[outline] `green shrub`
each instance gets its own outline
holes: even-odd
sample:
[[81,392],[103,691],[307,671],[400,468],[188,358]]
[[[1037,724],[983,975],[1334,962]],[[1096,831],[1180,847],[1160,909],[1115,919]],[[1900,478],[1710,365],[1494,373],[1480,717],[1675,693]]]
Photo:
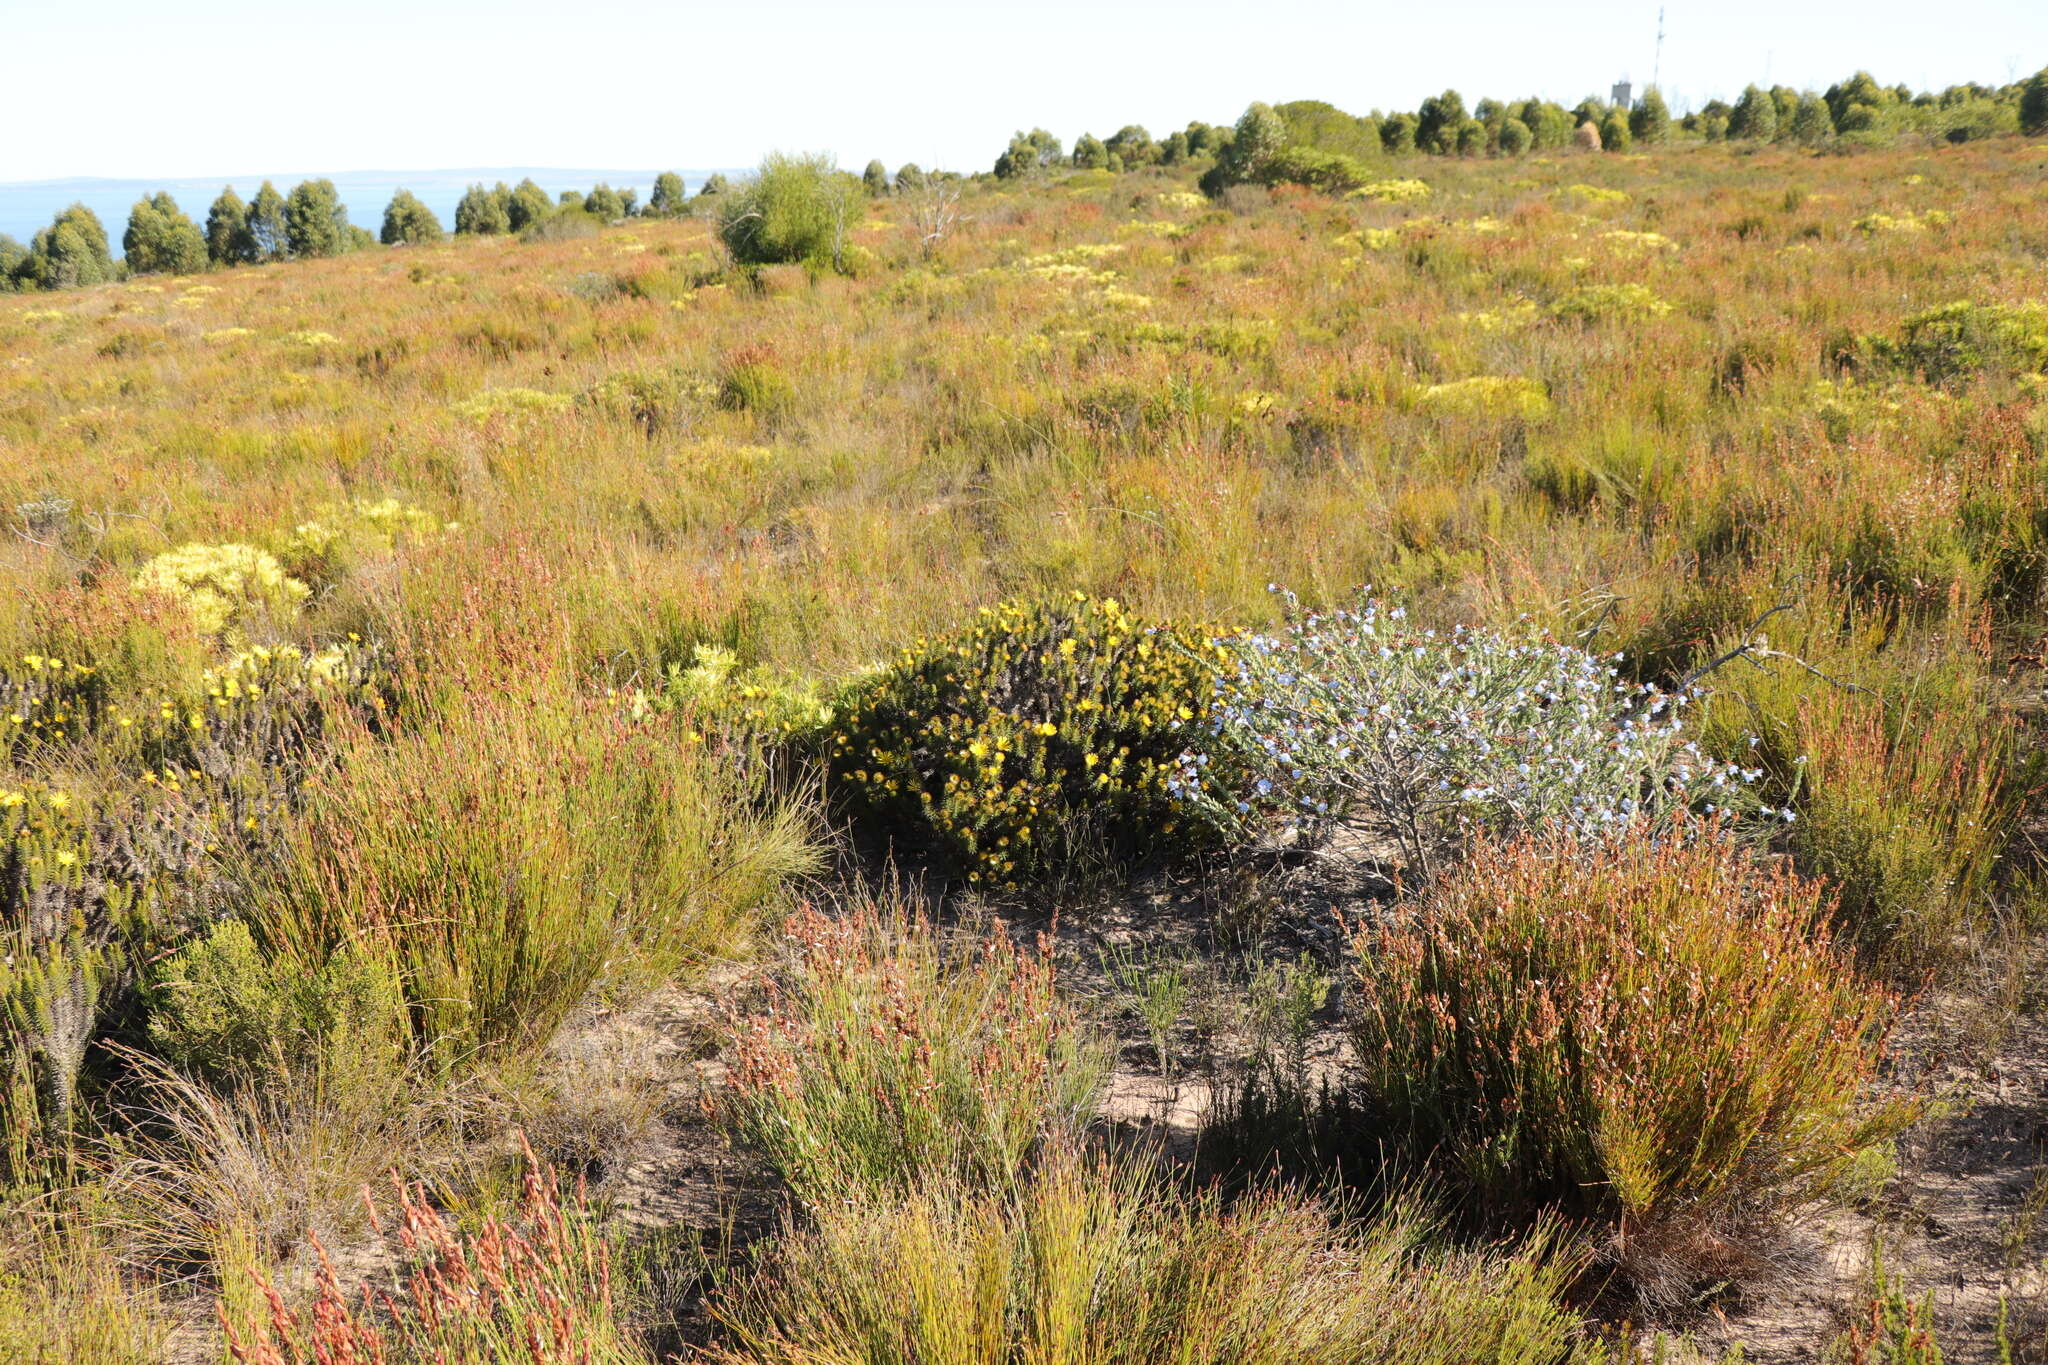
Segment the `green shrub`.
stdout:
[[1861,1152],[1893,1134],[1910,1114],[1894,1106],[1867,1113],[1860,1105],[1898,1000],[1848,967],[1832,948],[1824,888],[1782,869],[1761,870],[1742,847],[1708,827],[1654,841],[1639,830],[1610,840],[1482,842],[1463,866],[1430,888],[1406,922],[1358,935],[1360,1001],[1353,1032],[1365,1087],[1399,1138],[1493,1208],[1562,1205],[1608,1222],[1615,1231],[1607,1253],[1650,1294],[1684,1288],[1710,1265],[1720,1238],[1832,1192]]
[[971,1365],[1041,1361],[1083,1365],[1466,1365],[1597,1360],[1579,1319],[1558,1301],[1578,1265],[1542,1235],[1520,1249],[1462,1253],[1431,1249],[1424,1220],[1401,1208],[1357,1229],[1343,1226],[1329,1207],[1297,1195],[1269,1192],[1226,1206],[1215,1190],[1187,1196],[1132,1162],[1061,1155],[1021,1190],[986,1192],[952,1181],[931,1181],[900,1199],[821,1207],[810,1225],[784,1235],[755,1274],[721,1289],[711,1308],[728,1333],[710,1357],[726,1365],[806,1365],[823,1360]]
[[17,1239],[7,1227],[0,1230],[0,1338],[12,1359],[31,1365],[153,1365],[162,1360],[174,1323],[155,1289],[122,1272],[117,1252],[85,1232],[32,1228]]
[[1986,702],[1974,660],[1878,655],[1875,664],[1856,647],[1837,643],[1831,623],[1800,637],[1796,627],[1780,627],[1781,644],[1844,682],[1877,685],[1862,691],[1815,679],[1794,665],[1740,670],[1720,679],[1701,726],[1702,743],[1712,752],[1735,754],[1762,769],[1763,800],[1792,807],[1797,818],[1777,836],[1803,870],[1830,883],[1844,932],[1885,968],[1914,978],[1953,953],[1959,936],[1984,925],[2003,855],[2016,832],[2027,792],[2035,780],[2022,762],[2013,723]]
[[1648,287],[1637,283],[1614,285],[1587,285],[1571,291],[1554,302],[1549,309],[1550,316],[1559,320],[1587,325],[1611,321],[1642,321],[1664,316],[1671,312],[1672,305],[1656,296]]
[[1917,371],[1933,384],[1953,385],[1982,373],[2027,374],[2048,371],[2048,304],[1984,304],[1962,301],[1931,309],[1904,319],[1895,338],[1862,338],[1862,349],[1880,361]]
[[795,387],[765,347],[749,346],[729,356],[718,377],[717,405],[728,410],[750,412],[762,418],[771,420],[784,415],[795,402]]
[[949,943],[928,923],[892,906],[861,905],[836,919],[807,908],[787,926],[792,959],[762,1011],[740,1024],[726,1107],[738,1134],[766,1156],[800,1196],[817,1208],[951,1178],[982,1186],[1007,1187],[1048,1141],[1074,1137],[1091,1119],[1111,1058],[1057,988],[1049,940],[1020,950],[998,922],[985,934]]
[[427,712],[414,730],[391,739],[357,738],[341,763],[306,788],[303,813],[248,875],[244,915],[266,953],[303,964],[321,963],[344,942],[366,942],[393,959],[404,985],[413,1050],[446,1067],[482,1052],[518,1052],[543,1042],[592,987],[605,983],[636,984],[697,967],[741,941],[785,877],[811,866],[807,830],[793,806],[763,802],[754,782],[658,717],[636,722],[615,708],[515,694],[461,696]]
[[977,624],[946,639],[920,643],[850,696],[827,741],[830,788],[856,820],[873,822],[874,833],[926,850],[982,886],[1007,887],[1091,852],[1118,858],[1184,849],[1204,842],[1213,831],[1167,790],[1178,758],[1205,720],[1211,683],[1192,651],[1207,648],[1198,632],[1156,627],[1135,617],[1113,600],[1080,595],[1061,606],[1006,604],[982,609]]
[[845,261],[847,229],[864,214],[865,192],[859,179],[840,173],[829,156],[794,156],[777,153],[766,156],[755,176],[733,192],[718,197],[718,233],[734,260],[744,266],[802,262],[817,268],[840,269]]
[[286,1073],[318,1076],[334,1081],[388,1074],[401,1062],[403,997],[386,961],[356,943],[342,943],[326,961],[309,964],[265,957],[244,923],[231,919],[157,966],[150,987],[149,1035],[156,1053],[183,1070],[226,1086],[257,1084]]
[[1267,157],[1250,176],[1251,182],[1266,185],[1299,184],[1330,194],[1345,194],[1366,184],[1372,173],[1369,168],[1349,156],[1305,146],[1290,146]]

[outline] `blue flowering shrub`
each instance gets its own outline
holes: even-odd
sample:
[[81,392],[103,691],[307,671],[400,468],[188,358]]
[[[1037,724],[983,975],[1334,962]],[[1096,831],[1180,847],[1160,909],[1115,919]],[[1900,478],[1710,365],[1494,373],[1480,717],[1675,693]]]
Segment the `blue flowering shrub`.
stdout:
[[1205,632],[1145,622],[1111,599],[1080,595],[1057,605],[1008,603],[983,609],[973,625],[951,636],[915,644],[892,666],[854,689],[835,712],[827,741],[827,779],[836,799],[859,827],[950,867],[976,886],[1003,890],[1081,858],[1131,859],[1182,852],[1216,838],[1218,801],[1189,802],[1181,794],[1201,781],[1182,773],[1181,755],[1206,728],[1218,651]]
[[1356,609],[1303,615],[1289,598],[1289,622],[1277,634],[1241,633],[1215,639],[1217,675],[1204,742],[1183,754],[1171,791],[1216,822],[1243,830],[1277,813],[1312,836],[1342,821],[1397,842],[1411,869],[1426,875],[1468,836],[1536,830],[1586,837],[1684,809],[1753,809],[1746,786],[1757,774],[1708,758],[1686,734],[1681,715],[1687,698],[1623,680],[1611,662],[1533,631],[1413,630],[1401,610],[1366,597]]

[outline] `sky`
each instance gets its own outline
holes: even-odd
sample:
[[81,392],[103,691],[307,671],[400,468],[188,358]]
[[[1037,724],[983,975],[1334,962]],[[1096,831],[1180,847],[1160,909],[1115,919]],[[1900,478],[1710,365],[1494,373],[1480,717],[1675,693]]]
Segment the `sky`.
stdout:
[[1642,86],[1656,73],[1672,107],[1682,109],[1757,81],[1821,88],[1859,68],[1917,88],[2015,79],[2048,64],[2048,0],[1666,0],[1660,61],[1657,0],[1349,0],[1348,4],[1290,0],[1029,0],[997,6],[946,0],[784,0],[768,5],[542,0],[360,0],[329,6],[245,0],[0,0],[0,182],[90,176],[134,178],[484,166],[749,166],[768,150],[828,151],[856,170],[870,159],[986,169],[1016,129],[1043,125],[1065,140],[1141,122],[1159,136],[1192,120],[1230,121],[1252,100],[1324,99],[1349,110],[1408,108],[1447,86],[1475,99],[1539,94],[1570,103],[1626,75]]

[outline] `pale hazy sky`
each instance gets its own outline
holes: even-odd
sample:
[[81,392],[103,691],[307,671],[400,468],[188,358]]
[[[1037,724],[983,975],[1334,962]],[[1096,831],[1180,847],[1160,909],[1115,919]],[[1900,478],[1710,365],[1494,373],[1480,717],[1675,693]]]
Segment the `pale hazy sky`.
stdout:
[[[747,165],[772,148],[829,151],[856,168],[872,156],[977,170],[992,162],[1014,128],[1044,125],[1066,140],[1138,121],[1159,135],[1192,119],[1230,120],[1252,99],[1321,98],[1351,110],[1406,107],[1449,85],[1473,99],[1540,94],[1571,102],[1625,74],[1647,83],[1655,57],[1657,0],[1356,0],[1348,4],[1282,0],[1014,0],[997,6],[910,0],[655,5],[617,0],[364,0],[322,6],[283,0],[0,0],[0,182],[78,175],[134,177],[501,165],[650,167]],[[1915,87],[2008,80],[2048,65],[2048,0],[1667,0],[1661,83],[1675,108],[1734,92],[1751,80],[1820,87],[1859,68]]]

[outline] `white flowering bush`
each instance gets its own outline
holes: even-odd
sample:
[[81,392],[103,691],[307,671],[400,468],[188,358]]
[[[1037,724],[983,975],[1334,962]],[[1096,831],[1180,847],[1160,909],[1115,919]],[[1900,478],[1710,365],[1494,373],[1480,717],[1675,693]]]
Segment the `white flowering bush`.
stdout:
[[[1424,875],[1469,835],[1541,830],[1582,837],[1667,817],[1685,808],[1742,812],[1758,809],[1747,787],[1760,774],[1710,759],[1686,736],[1681,716],[1687,697],[1624,681],[1610,662],[1534,631],[1414,630],[1402,610],[1365,597],[1355,610],[1302,615],[1288,594],[1289,623],[1276,634],[1241,633],[1216,640],[1222,656],[1206,746],[1183,754],[1173,793],[1239,828],[1276,813],[1311,835],[1346,822],[1398,841],[1411,867]],[[1214,778],[1222,770],[1244,775],[1224,784]]]

